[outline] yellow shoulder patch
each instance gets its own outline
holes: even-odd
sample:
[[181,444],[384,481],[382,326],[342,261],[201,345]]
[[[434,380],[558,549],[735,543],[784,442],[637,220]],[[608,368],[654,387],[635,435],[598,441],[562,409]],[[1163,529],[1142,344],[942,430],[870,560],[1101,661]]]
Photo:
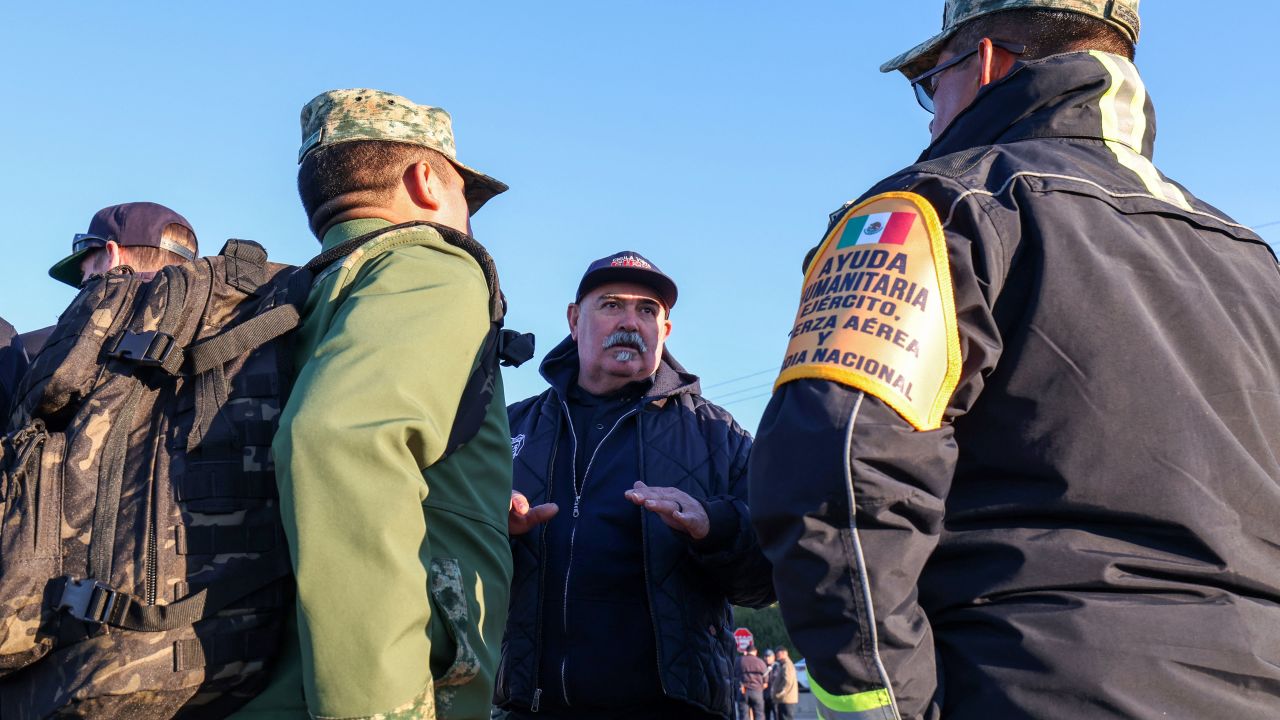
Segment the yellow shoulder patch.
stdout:
[[830,380],[857,388],[881,399],[919,430],[937,429],[960,375],[961,360],[952,283],[944,234],[935,210],[927,200],[914,193],[892,192],[872,197],[849,210],[824,238],[808,267],[788,349],[775,388],[802,377]]

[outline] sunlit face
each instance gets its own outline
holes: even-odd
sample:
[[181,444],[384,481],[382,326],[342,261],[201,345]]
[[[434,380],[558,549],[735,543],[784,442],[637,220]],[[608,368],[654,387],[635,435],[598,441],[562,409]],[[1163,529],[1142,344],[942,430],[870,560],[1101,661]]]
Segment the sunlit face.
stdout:
[[603,285],[592,290],[578,303],[569,306],[568,315],[571,335],[577,344],[580,363],[579,384],[591,392],[601,393],[616,390],[631,382],[647,378],[655,373],[660,362],[665,342],[671,331],[671,323],[657,293],[649,287],[636,283],[618,282]]

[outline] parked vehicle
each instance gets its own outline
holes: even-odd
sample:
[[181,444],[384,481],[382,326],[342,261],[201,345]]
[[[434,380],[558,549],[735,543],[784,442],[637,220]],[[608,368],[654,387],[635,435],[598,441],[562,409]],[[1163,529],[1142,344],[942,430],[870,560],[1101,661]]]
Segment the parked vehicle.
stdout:
[[807,665],[806,660],[802,658],[794,663],[796,671],[797,681],[798,687],[801,692],[810,692],[810,685],[807,670]]

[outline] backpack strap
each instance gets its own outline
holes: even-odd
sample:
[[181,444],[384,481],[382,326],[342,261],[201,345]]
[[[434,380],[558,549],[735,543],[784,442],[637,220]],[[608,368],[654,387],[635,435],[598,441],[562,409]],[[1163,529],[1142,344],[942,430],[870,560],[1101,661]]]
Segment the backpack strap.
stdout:
[[481,345],[480,360],[464,388],[457,413],[441,460],[448,457],[477,434],[489,412],[496,389],[500,366],[517,367],[534,355],[534,335],[504,328],[506,302],[500,288],[495,264],[485,248],[471,236],[449,227],[433,223],[424,223],[436,229],[446,242],[467,252],[481,268],[490,292],[490,329]]
[[436,230],[444,241],[467,252],[478,263],[490,292],[490,321],[498,326],[493,330],[497,337],[495,344],[486,337],[486,353],[496,352],[500,365],[508,367],[517,367],[533,357],[535,351],[534,338],[532,334],[503,329],[506,307],[505,297],[500,290],[495,263],[484,247],[474,237],[445,225],[426,221],[411,221],[376,230],[343,242],[320,254],[304,265],[305,269],[316,275],[334,263],[346,257],[376,237],[391,231],[414,227],[430,227]]
[[[353,252],[386,228],[347,241],[323,253],[292,272],[287,282],[286,296],[283,303],[249,319],[218,335],[185,348],[178,346],[171,337],[157,337],[158,333],[140,333],[121,339],[121,349],[115,356],[145,365],[153,365],[172,375],[185,371],[191,375],[199,375],[280,337],[299,326],[301,315],[314,274]],[[264,282],[266,254],[259,245],[250,241],[229,240],[221,253],[227,258],[226,270],[228,283],[246,293],[254,294]]]
[[424,221],[412,221],[379,229],[343,242],[321,253],[303,266],[307,271],[318,274],[334,263],[346,257],[378,236],[394,231],[416,227],[429,227],[435,230],[445,242],[466,252],[480,267],[489,291],[490,328],[481,345],[480,360],[465,385],[458,411],[441,459],[446,458],[476,435],[483,424],[496,389],[498,366],[516,367],[534,355],[534,335],[503,328],[507,303],[500,289],[495,263],[484,247],[472,236],[442,224]]
[[499,287],[495,264],[485,248],[471,236],[448,226],[428,221],[411,221],[378,229],[343,242],[321,253],[302,266],[313,273],[318,274],[334,263],[344,258],[378,236],[399,230],[416,227],[430,227],[437,231],[444,241],[467,252],[477,263],[480,267],[490,291],[490,312],[492,321],[501,322],[506,309]]
[[191,346],[184,352],[179,349],[172,354],[169,365],[177,369],[182,368],[192,375],[199,375],[280,337],[298,326],[301,318],[298,304],[289,302],[270,309],[239,324],[227,331]]
[[[88,550],[88,576],[94,578],[110,577],[129,437],[134,415],[142,404],[143,396],[155,393],[136,374],[129,374],[128,379],[130,386],[125,399],[106,434],[99,466],[97,490],[93,513],[92,532]],[[178,309],[183,308],[188,292],[186,277],[174,268],[170,267],[163,270],[166,280],[162,285],[155,280],[144,284],[147,295],[134,305],[134,320],[146,312],[158,296],[161,286],[166,294],[157,332],[171,337],[180,330]]]
[[366,243],[378,236],[387,232],[426,223],[408,222],[376,230],[347,240],[319,254],[306,263],[303,268],[314,274],[318,274],[334,263],[345,258]]
[[252,568],[236,574],[230,579],[209,586],[167,605],[150,605],[144,599],[114,588],[100,581],[64,576],[53,581],[54,609],[84,622],[103,624],[135,631],[163,631],[190,625],[217,612],[250,593],[290,574],[290,564],[285,547],[278,547],[263,556]]
[[[284,297],[280,303],[216,336],[185,347],[170,336],[166,342],[157,343],[161,338],[139,336],[135,342],[141,350],[128,358],[140,364],[157,366],[172,376],[184,372],[193,376],[207,372],[286,334],[298,326],[311,282],[311,272],[295,268],[286,280]],[[227,242],[221,254],[225,259],[224,270],[228,284],[247,294],[255,295],[265,282],[267,254],[259,245],[251,241],[233,239]]]
[[424,221],[413,221],[390,226],[350,239],[318,255],[303,267],[317,274],[382,234],[412,227],[429,227],[435,230],[445,242],[466,252],[480,267],[489,290],[490,329],[482,342],[479,362],[466,383],[455,419],[441,460],[446,458],[476,435],[482,426],[496,391],[499,366],[516,367],[534,356],[534,335],[503,328],[507,304],[500,288],[495,263],[482,244],[470,235],[442,224]]

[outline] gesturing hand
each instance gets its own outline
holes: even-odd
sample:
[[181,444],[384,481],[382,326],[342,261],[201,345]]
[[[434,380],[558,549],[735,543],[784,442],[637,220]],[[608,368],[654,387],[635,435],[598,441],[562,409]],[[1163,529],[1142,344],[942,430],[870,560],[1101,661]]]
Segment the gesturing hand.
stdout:
[[554,503],[547,503],[531,507],[529,502],[523,494],[513,490],[511,498],[508,519],[508,527],[509,535],[516,536],[524,534],[538,525],[545,522],[558,513],[558,506]]
[[689,535],[695,539],[702,539],[708,535],[710,528],[709,518],[702,503],[679,489],[668,487],[648,486],[641,482],[636,482],[631,490],[625,491],[625,497],[635,504],[660,516],[664,523],[673,529]]

